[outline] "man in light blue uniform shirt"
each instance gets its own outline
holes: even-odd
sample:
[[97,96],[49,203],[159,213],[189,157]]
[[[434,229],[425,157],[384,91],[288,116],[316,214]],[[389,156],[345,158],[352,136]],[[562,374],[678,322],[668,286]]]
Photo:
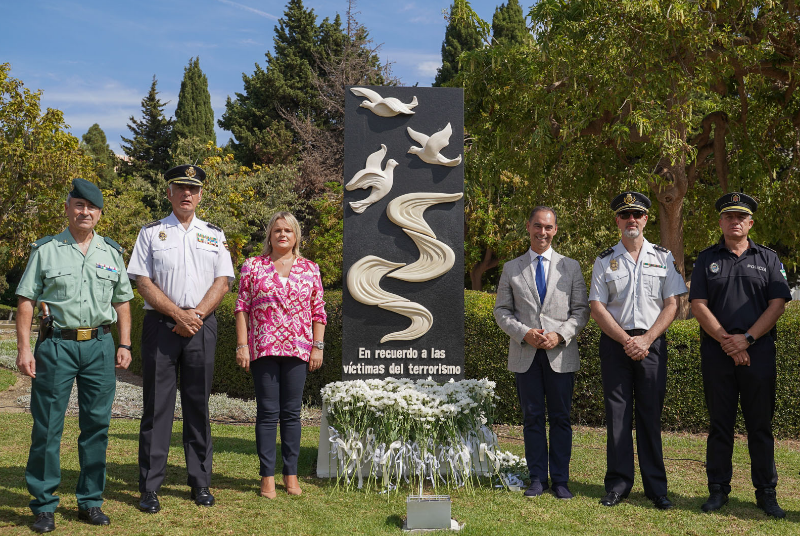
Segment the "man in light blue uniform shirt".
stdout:
[[615,506],[631,492],[634,476],[632,423],[635,410],[637,446],[644,491],[656,508],[666,510],[674,507],[667,496],[667,483],[661,443],[661,415],[666,391],[667,353],[664,333],[674,319],[677,309],[677,297],[689,291],[677,270],[671,252],[644,239],[643,233],[651,203],[645,195],[637,192],[624,192],[611,201],[617,225],[622,234],[620,242],[600,254],[594,263],[589,297],[592,317],[602,330],[599,347],[607,425],[607,470],[604,482],[607,494],[600,502],[605,506]]

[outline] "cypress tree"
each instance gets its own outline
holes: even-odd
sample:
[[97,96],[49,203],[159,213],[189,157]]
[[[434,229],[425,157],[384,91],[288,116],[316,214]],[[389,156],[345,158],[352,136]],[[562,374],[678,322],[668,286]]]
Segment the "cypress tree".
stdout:
[[114,180],[118,177],[115,168],[118,163],[116,156],[108,145],[106,135],[99,125],[95,122],[82,137],[84,143],[95,164],[95,170],[100,180],[99,187],[106,189],[111,188]]
[[481,48],[481,38],[475,27],[467,22],[464,17],[460,16],[460,9],[464,6],[457,0],[450,7],[450,17],[441,50],[442,58],[442,64],[437,73],[433,86],[438,87],[447,85],[459,72],[459,58],[462,53]]
[[131,138],[122,137],[123,142],[122,149],[130,160],[129,164],[133,171],[143,173],[150,182],[154,182],[157,175],[165,171],[170,158],[169,151],[174,120],[164,116],[163,110],[167,103],[159,101],[157,87],[157,80],[154,74],[150,90],[141,102],[142,114],[142,119],[136,119],[133,115],[129,119],[128,129],[134,134]]
[[492,21],[492,31],[494,41],[500,44],[522,44],[529,34],[528,30],[525,23],[525,18],[518,0],[508,0],[508,4],[502,4],[496,8]]
[[216,136],[214,130],[214,116],[210,96],[207,77],[202,71],[199,64],[199,57],[190,59],[189,64],[185,69],[180,89],[175,115],[175,123],[173,129],[173,134],[177,140],[192,137],[198,138],[204,143],[210,141],[216,144]]

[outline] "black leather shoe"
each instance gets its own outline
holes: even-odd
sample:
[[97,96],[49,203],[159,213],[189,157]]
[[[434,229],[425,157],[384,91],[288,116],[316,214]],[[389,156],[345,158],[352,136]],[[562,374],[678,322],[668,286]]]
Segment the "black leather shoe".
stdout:
[[611,491],[602,499],[600,500],[600,504],[604,506],[611,507],[615,506],[622,501],[622,496],[616,492]]
[[32,530],[38,533],[46,533],[55,530],[54,512],[41,512],[35,516],[37,517],[31,527]]
[[778,504],[776,497],[776,493],[775,489],[764,489],[756,491],[757,506],[761,509],[769,516],[779,519],[785,518],[785,512]]
[[148,491],[143,493],[142,494],[140,500],[139,507],[141,511],[152,514],[156,513],[160,511],[160,503],[158,499],[156,491]]
[[210,492],[208,487],[193,487],[191,493],[191,497],[194,501],[196,505],[209,507],[215,505],[215,498]]
[[537,480],[532,480],[527,490],[524,492],[524,496],[530,498],[541,496],[548,487],[547,485],[543,485],[541,481]]
[[673,503],[670,501],[666,495],[660,496],[653,499],[653,503],[656,508],[662,510],[669,510],[674,507]]
[[102,511],[100,507],[91,507],[85,510],[79,509],[78,515],[79,519],[87,522],[92,525],[110,525],[110,519]]
[[710,495],[708,499],[701,507],[702,511],[709,512],[718,510],[729,502],[728,494],[723,491],[720,485],[715,484],[709,486]]

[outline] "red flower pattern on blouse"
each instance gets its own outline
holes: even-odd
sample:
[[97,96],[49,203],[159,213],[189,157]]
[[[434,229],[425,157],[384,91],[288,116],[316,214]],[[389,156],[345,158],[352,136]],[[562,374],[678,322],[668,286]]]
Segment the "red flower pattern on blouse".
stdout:
[[278,272],[269,256],[259,256],[246,259],[242,267],[235,312],[246,312],[249,316],[248,337],[251,361],[261,356],[295,356],[304,361],[309,361],[313,340],[312,322],[327,323],[320,272],[317,264],[301,257],[295,260],[286,283],[282,283]]

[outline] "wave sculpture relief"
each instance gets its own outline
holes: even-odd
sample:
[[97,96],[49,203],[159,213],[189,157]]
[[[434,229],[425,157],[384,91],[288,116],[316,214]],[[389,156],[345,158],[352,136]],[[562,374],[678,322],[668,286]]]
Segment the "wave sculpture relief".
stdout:
[[421,282],[430,280],[445,274],[454,266],[455,254],[447,244],[437,240],[435,234],[423,217],[424,210],[435,204],[456,201],[462,197],[462,193],[451,194],[418,192],[400,196],[390,202],[387,208],[387,215],[391,221],[401,227],[404,231],[415,243],[420,253],[418,260],[411,264],[391,262],[373,255],[365,256],[352,265],[348,272],[347,279],[348,289],[352,297],[361,303],[368,305],[374,305],[407,317],[411,320],[411,324],[407,329],[386,335],[381,339],[381,343],[391,340],[413,340],[425,334],[433,326],[433,316],[424,306],[380,288],[380,279],[385,276],[409,282]]

